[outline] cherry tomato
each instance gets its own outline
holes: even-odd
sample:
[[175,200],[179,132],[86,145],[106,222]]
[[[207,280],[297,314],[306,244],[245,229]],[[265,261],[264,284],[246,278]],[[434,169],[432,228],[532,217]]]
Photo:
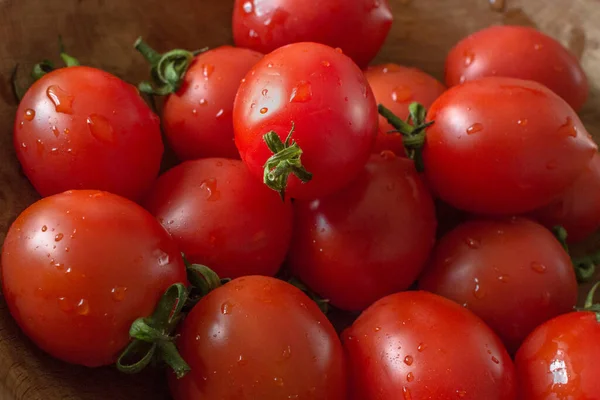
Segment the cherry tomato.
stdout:
[[170,144],[179,158],[183,160],[212,157],[240,158],[234,142],[232,116],[233,102],[240,82],[253,65],[262,58],[262,54],[251,50],[226,46],[222,46],[196,56],[186,73],[180,89],[166,99],[162,113],[164,130]]
[[464,223],[441,239],[434,251],[429,265],[419,282],[419,288],[444,296],[468,308],[484,320],[502,339],[510,353],[515,353],[525,338],[540,324],[554,317],[571,310],[576,305],[578,292],[575,272],[569,256],[552,233],[542,226],[527,219],[515,218],[495,221],[477,220]]
[[311,201],[296,201],[294,234],[288,262],[294,275],[336,307],[347,310],[363,310],[377,300],[392,293],[407,289],[414,282],[424,266],[435,241],[436,224],[434,205],[430,194],[418,175],[411,160],[394,156],[392,152],[385,152],[381,155],[373,155],[363,171],[349,186],[330,196]]
[[256,180],[241,161],[214,158],[186,162],[173,168],[159,178],[145,203],[146,208],[155,215],[175,240],[190,262],[207,265],[221,276],[233,278],[245,275],[275,275],[283,261],[289,247],[292,232],[293,212],[290,201],[282,202],[277,194]]
[[533,218],[537,219],[547,227],[562,226],[567,230],[568,234],[567,240],[571,243],[582,241],[594,233],[600,226],[600,173],[600,156],[596,154],[589,165],[575,182],[566,191],[550,204],[532,213]]
[[41,348],[55,357],[68,362],[93,367],[112,364],[129,341],[129,328],[135,319],[151,315],[159,299],[171,284],[186,281],[186,273],[180,253],[175,243],[152,215],[133,202],[107,192],[95,191],[70,191],[42,199],[25,210],[9,229],[2,251],[2,275],[3,293],[10,311],[23,331]]
[[233,15],[233,34],[236,45],[267,53],[285,45],[298,42],[316,42],[340,48],[362,68],[366,67],[369,62],[377,55],[391,28],[393,17],[388,0],[321,0],[317,2],[307,2],[303,0],[235,0]]
[[368,308],[342,336],[343,343],[349,365],[351,400],[433,399],[438,400],[514,400],[516,396],[514,366],[500,340],[482,321],[469,311],[442,297],[425,292],[402,292],[383,298]]
[[31,86],[18,107],[14,130],[14,144],[18,158],[27,177],[42,196],[47,196],[71,189],[101,189],[138,201],[149,188],[158,174],[163,151],[159,120],[139,95],[135,87],[106,72],[91,67],[70,67],[56,70],[47,74]]
[[493,26],[475,33],[460,41],[450,52],[446,60],[446,85],[451,86],[489,76],[508,77],[536,81],[546,86],[560,96],[577,111],[582,107],[588,97],[589,87],[588,80],[577,58],[556,40],[533,28],[517,26]]
[[303,153],[295,152],[305,169],[312,174],[312,180],[304,185],[295,175],[291,174],[285,190],[291,198],[308,199],[321,197],[336,191],[350,182],[364,166],[368,159],[377,134],[378,115],[374,96],[364,75],[349,58],[330,47],[314,43],[298,43],[283,47],[264,57],[251,71],[240,86],[234,105],[234,128],[236,144],[244,161],[254,175],[263,179],[265,164],[273,154],[262,136],[273,130],[283,142],[292,130],[290,146],[295,143]]
[[171,390],[175,400],[217,399],[262,400],[298,399],[303,400],[346,400],[346,374],[342,346],[333,327],[314,302],[298,289],[285,282],[270,277],[250,276],[237,279],[213,291],[198,303],[184,321],[178,346],[183,357],[190,365],[192,371],[181,380],[176,380],[171,373]]
[[430,108],[427,119],[435,122],[427,131],[427,139],[422,152],[426,177],[431,188],[441,199],[456,207],[473,213],[507,215],[527,212],[549,203],[564,191],[583,172],[598,148],[574,111],[559,97],[541,84],[509,78],[484,78],[449,89]]
[[515,360],[516,367],[519,378],[518,386],[519,400],[574,399],[580,400],[589,399],[596,399],[600,391],[600,368],[597,361],[600,357],[600,322],[594,312],[573,312],[558,317],[545,323],[534,331],[527,339],[519,350]]
[[[409,104],[416,101],[428,108],[446,89],[439,81],[419,69],[406,67],[395,64],[384,64],[368,68],[365,74],[375,96],[377,102],[385,106],[401,119],[406,120],[409,115]],[[374,152],[378,153],[384,150],[390,150],[399,155],[404,155],[405,151],[402,136],[398,133],[389,133],[395,129],[380,115],[379,120],[379,132]]]

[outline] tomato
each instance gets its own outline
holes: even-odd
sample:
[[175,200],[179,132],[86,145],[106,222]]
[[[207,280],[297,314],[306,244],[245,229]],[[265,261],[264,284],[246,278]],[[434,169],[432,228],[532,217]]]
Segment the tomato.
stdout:
[[226,46],[221,46],[196,56],[183,78],[180,89],[166,98],[162,112],[162,122],[167,139],[178,157],[183,160],[211,157],[240,158],[234,142],[232,115],[233,103],[240,82],[253,65],[262,58],[262,54],[251,50]]
[[135,87],[106,72],[91,67],[70,67],[56,70],[47,74],[31,86],[18,107],[14,129],[14,144],[18,158],[27,177],[42,196],[47,196],[71,189],[101,189],[138,201],[148,189],[158,174],[163,151],[159,120],[139,95]]
[[264,57],[250,72],[240,86],[235,102],[233,119],[236,144],[242,158],[254,175],[263,179],[265,168],[272,173],[275,169],[265,165],[274,152],[267,146],[263,136],[273,130],[283,143],[291,131],[291,141],[287,147],[293,148],[294,154],[276,164],[278,168],[283,168],[285,176],[301,168],[288,166],[288,162],[295,163],[298,157],[301,164],[313,177],[306,185],[296,175],[291,175],[288,182],[276,182],[275,190],[284,191],[292,198],[309,199],[325,196],[338,190],[350,182],[364,166],[368,159],[377,134],[378,112],[373,94],[364,75],[348,57],[330,47],[314,43],[298,43],[283,47]]
[[267,53],[285,45],[298,42],[316,42],[343,49],[362,69],[377,55],[391,28],[393,17],[388,0],[321,0],[317,2],[307,2],[303,0],[235,0],[233,15],[233,34],[236,45]]
[[600,156],[596,154],[589,165],[580,176],[566,191],[550,204],[532,213],[532,217],[538,220],[546,226],[550,228],[557,226],[562,226],[567,230],[568,234],[567,240],[571,243],[582,241],[594,233],[600,226],[600,207],[597,206],[600,202]]
[[221,276],[233,278],[245,275],[275,275],[283,261],[289,247],[292,232],[293,212],[290,201],[282,202],[277,194],[256,180],[241,161],[213,158],[186,162],[175,167],[160,177],[145,202],[145,206],[163,225],[173,237],[190,262],[207,265]]
[[[384,64],[368,68],[365,74],[375,96],[377,102],[385,106],[401,119],[406,120],[409,115],[409,104],[416,101],[428,108],[446,89],[439,81],[419,69],[406,67],[395,64]],[[390,150],[399,155],[406,154],[400,133],[389,133],[395,129],[380,115],[379,120],[379,132],[374,152],[378,153],[384,150]]]
[[516,397],[514,366],[508,354],[499,339],[482,321],[469,311],[444,298],[425,292],[405,292],[392,295],[380,300],[367,309],[343,335],[343,344],[348,359],[352,400],[396,400],[400,399],[471,400],[512,400]]
[[36,345],[56,358],[72,363],[93,367],[112,364],[129,341],[129,328],[135,319],[151,315],[159,299],[171,284],[186,281],[186,272],[177,246],[152,215],[133,202],[107,192],[95,191],[71,191],[42,199],[25,210],[9,229],[2,251],[2,275],[3,293],[10,312],[24,332]]
[[556,316],[571,311],[576,304],[578,291],[575,272],[569,256],[552,233],[539,224],[523,218],[514,218],[503,220],[475,220],[464,223],[446,235],[438,242],[428,267],[419,281],[419,288],[444,296],[468,308],[480,317],[500,336],[510,353],[514,354],[525,338],[540,324]]
[[346,310],[363,310],[377,300],[392,293],[407,289],[414,282],[424,266],[435,241],[436,224],[434,205],[430,194],[418,175],[411,160],[394,156],[392,152],[385,152],[380,155],[374,155],[359,176],[349,186],[330,196],[311,201],[296,201],[294,234],[288,259],[288,263],[294,275],[336,307]]
[[260,400],[298,399],[303,400],[346,400],[346,374],[341,343],[334,329],[315,303],[298,289],[285,282],[270,277],[251,276],[237,279],[215,290],[201,300],[192,310],[184,321],[178,343],[181,354],[191,367],[191,371],[184,379],[177,380],[171,375],[171,390],[175,400],[217,399]]
[[598,148],[576,114],[562,99],[539,83],[508,78],[482,78],[450,89],[434,102],[427,115],[427,120],[436,122],[427,130],[427,138],[423,151],[425,175],[432,190],[443,200],[453,206],[473,213],[503,215],[517,214],[527,212],[547,204],[564,191],[583,172]]
[[515,361],[519,382],[519,400],[575,399],[580,400],[597,398],[600,391],[600,368],[597,362],[600,356],[600,322],[594,312],[573,312],[558,317],[545,323],[534,331],[527,339],[517,353]]
[[494,76],[509,77],[536,81],[546,86],[560,96],[577,111],[582,107],[588,97],[589,87],[587,78],[577,58],[556,40],[533,28],[517,26],[493,26],[475,33],[462,40],[450,51],[446,60],[446,85],[451,86],[485,77]]

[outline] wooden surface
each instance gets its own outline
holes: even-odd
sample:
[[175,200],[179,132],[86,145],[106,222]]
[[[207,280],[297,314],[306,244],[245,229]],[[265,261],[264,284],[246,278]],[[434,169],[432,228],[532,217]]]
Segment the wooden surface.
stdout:
[[[12,126],[16,105],[12,98],[9,81],[10,73],[17,62],[23,65],[22,74],[26,74],[32,64],[43,58],[54,57],[57,47],[55,38],[62,33],[67,49],[85,64],[97,66],[135,83],[145,76],[146,67],[140,57],[132,51],[131,45],[139,34],[161,50],[174,47],[193,48],[231,43],[230,15],[233,0],[41,0],[0,0],[0,243],[16,215],[36,199],[36,195],[21,174],[12,149]],[[396,17],[392,31],[384,49],[376,61],[391,61],[419,67],[441,79],[445,54],[454,43],[467,34],[492,24],[518,24],[535,26],[560,40],[580,57],[593,85],[592,95],[582,114],[584,121],[593,135],[600,140],[600,0],[507,0],[505,12],[493,12],[487,0],[390,0]],[[73,400],[168,399],[168,394],[160,372],[133,378],[119,375],[110,368],[97,370],[73,367],[51,359],[35,348],[18,330],[0,297],[0,400]]]

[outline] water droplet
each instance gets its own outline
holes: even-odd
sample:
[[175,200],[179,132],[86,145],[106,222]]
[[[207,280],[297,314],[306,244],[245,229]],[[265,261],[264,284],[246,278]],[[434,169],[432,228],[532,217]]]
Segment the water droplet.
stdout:
[[268,108],[264,107],[260,109],[260,114],[266,114],[268,112]]
[[282,357],[283,359],[287,359],[291,358],[292,351],[291,346],[288,345],[283,351],[282,353]]
[[505,10],[506,4],[506,0],[489,0],[490,8],[494,11],[498,12],[502,12]]
[[199,100],[199,105],[204,106],[208,104],[206,103],[208,103],[206,99],[203,98]]
[[58,153],[58,148],[54,147],[50,149],[50,153],[53,155],[59,154]]
[[538,262],[532,262],[531,265],[531,267],[535,272],[540,273],[545,273],[547,269],[547,268],[545,265]]
[[55,126],[52,126],[51,129],[53,133],[56,136],[54,137],[59,137],[60,133],[59,129]]
[[128,288],[120,286],[116,286],[118,287],[114,287],[111,291],[111,295],[114,301],[120,302],[124,300],[126,296],[127,289]]
[[275,377],[274,380],[276,386],[283,387],[284,385],[284,383],[283,378],[279,377]]
[[45,147],[43,142],[41,139],[37,139],[36,141],[36,145],[38,154],[43,154]]
[[491,360],[496,364],[500,364],[500,361],[494,356],[492,356]]
[[538,51],[543,48],[543,45],[541,44],[536,44],[538,43],[534,44],[534,50]]
[[64,236],[63,233],[57,233],[59,234],[55,235],[55,241],[58,242],[62,240]]
[[67,128],[65,128],[63,132],[64,132],[64,134],[68,135],[70,132],[71,131]]
[[412,400],[412,398],[410,390],[406,387],[403,386],[403,394],[404,400]]
[[224,315],[230,315],[232,312],[233,307],[234,309],[234,305],[228,302],[224,302],[221,306],[221,313]]
[[467,79],[465,75],[461,75],[459,79],[459,83],[461,84],[465,83]]
[[464,64],[467,68],[468,67],[474,62],[475,58],[475,54],[470,51],[466,51],[464,54]]
[[73,239],[77,233],[77,229],[74,229],[71,235],[70,236],[71,239]]
[[75,308],[71,302],[65,297],[59,297],[58,300],[58,305],[60,309],[64,312],[72,312]]
[[332,64],[328,61],[325,60],[320,63],[325,67],[330,67],[331,65]]
[[24,150],[25,152],[27,149],[27,145],[24,141],[23,143],[22,141],[21,146]]
[[222,117],[224,114],[224,109],[221,109],[217,112],[216,117],[217,119]]
[[244,366],[248,364],[248,361],[243,355],[239,355],[238,359],[237,360],[237,364],[240,366]]
[[267,96],[268,92],[268,89],[263,89],[261,93],[262,93],[263,96]]
[[76,307],[77,313],[80,315],[85,316],[89,314],[90,309],[88,301],[85,299],[80,299]]
[[473,293],[474,297],[478,299],[481,299],[485,297],[485,294],[482,289],[478,278],[474,278],[475,288],[474,286]]
[[47,230],[47,226],[45,225],[44,224],[41,228],[42,233],[43,232],[46,232]]
[[27,109],[25,112],[24,116],[25,120],[30,121],[32,121],[35,117],[35,111],[32,109]]
[[408,382],[412,382],[414,379],[414,374],[411,372],[409,372],[406,377],[406,378]]
[[477,249],[480,248],[481,244],[479,240],[468,237],[465,240],[465,242],[469,248],[473,249]]
[[334,49],[336,50],[335,51],[341,54],[343,54],[343,50],[339,47],[338,47]]
[[484,128],[482,124],[480,123],[476,123],[472,125],[466,131],[468,135],[471,135],[479,132],[483,130]]
[[252,1],[247,1],[243,3],[243,8],[244,12],[248,14],[253,12],[253,8],[254,9]]
[[64,251],[68,253],[69,251],[70,253],[70,248],[69,247],[65,247]]
[[201,182],[200,188],[206,191],[206,199],[209,201],[215,201],[220,199],[220,192],[217,188],[217,180],[214,178],[210,178]]
[[193,109],[192,112],[193,115],[197,115],[197,109]]
[[306,81],[300,81],[292,90],[290,97],[290,102],[306,102],[312,99],[312,87],[310,83]]
[[215,67],[211,64],[202,64],[201,66],[203,74],[203,75],[205,78],[207,80],[214,71]]
[[374,330],[374,332],[379,332],[381,329],[381,327],[375,327]]
[[519,119],[517,122],[518,125],[522,127],[524,127],[528,125],[528,119]]
[[387,161],[388,161],[392,160],[396,158],[396,156],[394,152],[389,150],[385,150],[380,153],[380,157]]
[[48,87],[46,91],[47,97],[51,100],[55,107],[56,112],[68,114],[72,114],[72,108],[74,97],[69,94],[56,85],[53,85]]
[[259,36],[257,32],[252,29],[250,29],[248,35],[250,36],[248,37],[254,38],[258,38]]
[[56,262],[57,263],[53,263],[54,267],[58,269],[59,270],[64,270],[65,267],[64,264]]
[[508,283],[509,279],[509,275],[500,275],[499,277],[498,275],[498,280],[504,283]]
[[576,137],[577,135],[577,129],[572,118],[571,117],[567,117],[567,119],[565,123],[559,127],[559,134],[570,137]]
[[409,101],[413,99],[413,93],[411,89],[405,86],[398,86],[392,90],[391,97],[393,101],[399,103],[403,103]]
[[459,398],[464,398],[467,394],[467,392],[462,390],[457,390],[456,393]]
[[417,348],[418,352],[422,352],[426,349],[426,345],[424,343],[420,343]]
[[412,356],[408,355],[404,358],[404,363],[409,366],[411,366],[413,364],[414,360]]
[[91,114],[87,119],[87,125],[89,130],[93,137],[102,142],[107,143],[114,143],[115,139],[114,132],[113,128],[110,122],[104,117],[97,114]]

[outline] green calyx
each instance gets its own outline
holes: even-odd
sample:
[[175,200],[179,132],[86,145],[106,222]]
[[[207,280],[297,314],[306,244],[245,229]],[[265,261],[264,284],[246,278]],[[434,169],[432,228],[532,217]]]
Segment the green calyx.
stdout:
[[596,320],[600,323],[600,303],[594,303],[594,300],[596,293],[600,287],[600,282],[597,282],[592,288],[588,294],[585,304],[583,308],[577,308],[578,311],[583,311],[592,312],[596,314]]
[[433,121],[429,122],[425,122],[427,110],[421,104],[414,102],[409,105],[409,116],[406,122],[398,117],[390,110],[381,104],[378,105],[379,114],[385,118],[396,129],[387,133],[400,133],[403,138],[403,143],[408,155],[415,163],[417,171],[422,172],[424,168],[422,156],[422,148],[424,145],[426,137],[426,129],[434,123]]
[[302,150],[296,142],[291,140],[294,130],[294,125],[292,122],[292,127],[287,137],[285,142],[282,142],[280,137],[275,131],[271,131],[264,135],[263,139],[273,154],[267,161],[264,166],[263,182],[270,188],[278,192],[283,200],[285,199],[285,192],[290,174],[294,175],[304,183],[309,182],[314,175],[305,169],[301,162]]
[[186,309],[190,309],[202,298],[212,291],[218,288],[231,280],[230,278],[221,279],[216,272],[204,265],[198,264],[193,264],[189,263],[184,254],[183,256],[184,262],[186,266],[188,280],[191,285],[187,300]]
[[180,88],[184,77],[195,56],[207,50],[207,48],[192,52],[180,49],[175,49],[162,54],[158,53],[139,37],[135,42],[134,47],[137,51],[141,53],[151,66],[151,82],[143,82],[138,85],[139,91],[152,95],[164,96],[175,92]]
[[[583,283],[589,282],[595,275],[596,271],[596,267],[600,262],[600,251],[589,255],[575,257],[571,257],[572,262],[578,282]],[[566,252],[570,255],[570,250],[567,242],[568,234],[565,228],[561,226],[556,226],[551,229],[554,235]]]

